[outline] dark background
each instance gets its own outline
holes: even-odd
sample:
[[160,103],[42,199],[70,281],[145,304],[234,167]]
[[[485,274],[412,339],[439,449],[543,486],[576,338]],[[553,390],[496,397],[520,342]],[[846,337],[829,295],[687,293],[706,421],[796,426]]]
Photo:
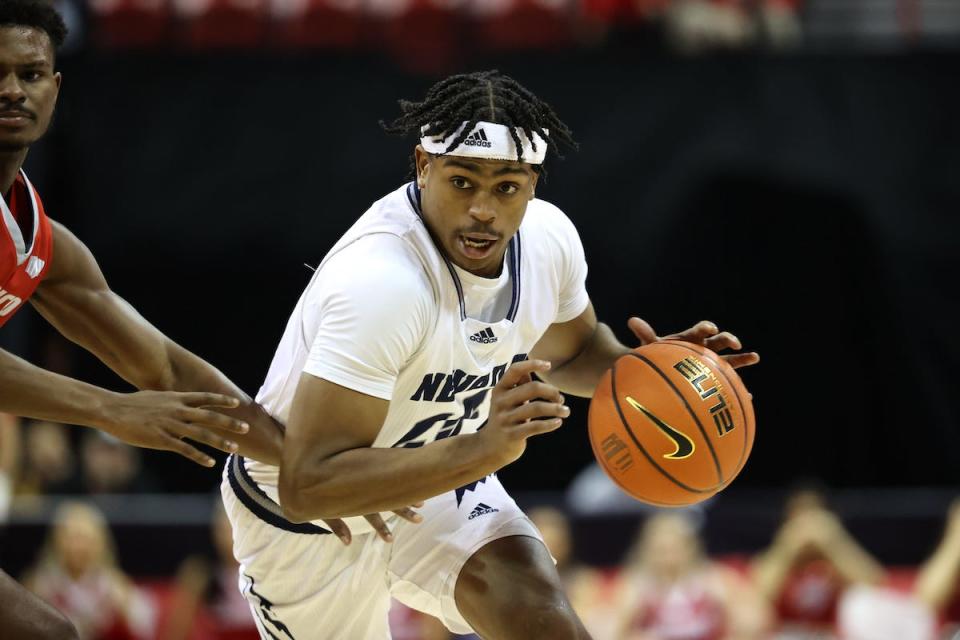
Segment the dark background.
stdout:
[[[731,491],[786,487],[802,477],[818,477],[832,487],[955,485],[960,458],[958,300],[960,173],[960,55],[948,53],[797,55],[730,54],[686,59],[615,44],[602,49],[478,59],[472,68],[500,67],[552,104],[581,142],[580,152],[548,160],[549,177],[537,195],[560,205],[580,229],[591,270],[587,284],[598,313],[627,341],[626,317],[639,314],[664,334],[706,318],[735,333],[764,360],[742,376],[754,396],[759,429],[753,456]],[[170,336],[216,364],[251,394],[258,389],[288,317],[315,263],[371,202],[405,181],[414,141],[389,138],[376,123],[397,113],[397,98],[419,98],[437,77],[409,74],[373,56],[127,54],[113,57],[87,53],[66,59],[57,126],[28,166],[52,216],[65,222],[93,249],[113,287]],[[510,490],[561,490],[592,458],[585,432],[586,403],[578,403],[563,430],[534,442],[522,460],[501,472]],[[30,311],[10,324],[21,351],[38,360],[59,358],[80,378],[124,388],[97,363],[51,338]],[[149,453],[145,458],[168,491],[208,491],[219,477],[169,455]]]

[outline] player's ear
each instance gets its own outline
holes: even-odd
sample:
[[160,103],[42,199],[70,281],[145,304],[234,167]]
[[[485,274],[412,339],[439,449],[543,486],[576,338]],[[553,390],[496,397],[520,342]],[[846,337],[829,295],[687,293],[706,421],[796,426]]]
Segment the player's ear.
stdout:
[[430,164],[430,154],[425,151],[421,145],[417,145],[415,151],[416,177],[419,188],[424,188]]
[[531,200],[535,198],[536,194],[535,195],[538,180],[540,176],[540,172],[535,170],[532,173],[532,179],[530,183],[530,195],[529,199]]

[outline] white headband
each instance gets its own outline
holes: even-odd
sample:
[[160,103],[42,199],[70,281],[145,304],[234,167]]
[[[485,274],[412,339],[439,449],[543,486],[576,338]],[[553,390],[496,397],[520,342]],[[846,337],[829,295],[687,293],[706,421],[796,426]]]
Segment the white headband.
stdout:
[[[455,132],[445,137],[421,135],[421,146],[429,153],[441,155],[449,155],[496,160],[517,160],[518,156],[515,142],[508,126],[481,121],[476,123],[471,133],[455,148],[447,152],[448,141],[456,138],[469,123],[465,121]],[[516,127],[516,132],[523,143],[522,152],[522,162],[541,165],[545,159],[548,143],[534,131],[533,138],[536,144],[536,151],[522,128]],[[425,126],[421,128],[422,135],[429,126]]]

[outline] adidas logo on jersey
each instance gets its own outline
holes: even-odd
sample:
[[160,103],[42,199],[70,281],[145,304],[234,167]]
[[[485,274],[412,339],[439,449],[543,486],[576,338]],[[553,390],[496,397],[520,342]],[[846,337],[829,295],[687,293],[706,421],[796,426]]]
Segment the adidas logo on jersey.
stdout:
[[31,256],[27,264],[26,269],[27,274],[34,280],[42,271],[45,265],[45,261],[35,256]]
[[486,148],[492,147],[492,143],[488,141],[487,137],[484,130],[480,128],[465,139],[462,144],[466,146],[476,146]]
[[483,503],[478,503],[476,507],[472,510],[467,519],[470,520],[485,514],[499,512],[499,509],[493,508]]
[[493,333],[492,329],[488,328],[470,336],[469,339],[474,342],[485,344],[497,343],[498,339]]

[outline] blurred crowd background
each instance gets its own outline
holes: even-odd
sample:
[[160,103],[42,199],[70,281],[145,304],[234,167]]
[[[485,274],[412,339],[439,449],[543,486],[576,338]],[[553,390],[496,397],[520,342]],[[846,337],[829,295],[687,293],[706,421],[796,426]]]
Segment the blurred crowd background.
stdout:
[[[27,169],[53,217],[66,223],[95,252],[111,285],[169,335],[218,366],[252,395],[258,388],[291,309],[324,252],[371,202],[406,180],[413,141],[387,138],[377,121],[394,117],[398,98],[417,99],[438,77],[461,70],[500,68],[549,101],[581,142],[580,152],[548,160],[549,176],[537,194],[559,205],[578,224],[591,269],[587,285],[599,314],[627,341],[626,318],[638,314],[664,334],[709,317],[764,358],[743,376],[757,408],[758,434],[753,456],[735,485],[698,508],[661,513],[621,495],[592,462],[582,400],[562,430],[538,440],[500,478],[543,531],[577,608],[596,638],[644,640],[944,640],[960,638],[960,507],[954,506],[960,462],[960,344],[954,324],[960,311],[956,274],[960,263],[960,2],[944,0],[59,0],[72,33],[58,61],[65,78],[54,128],[29,156]],[[237,592],[229,529],[215,496],[220,475],[166,454],[135,450],[85,428],[1,417],[0,425],[0,566],[67,612],[85,639],[255,639],[247,606]],[[5,326],[0,345],[48,368],[120,390],[125,385],[26,310]],[[397,640],[448,638],[434,622],[398,607],[391,613]]]

